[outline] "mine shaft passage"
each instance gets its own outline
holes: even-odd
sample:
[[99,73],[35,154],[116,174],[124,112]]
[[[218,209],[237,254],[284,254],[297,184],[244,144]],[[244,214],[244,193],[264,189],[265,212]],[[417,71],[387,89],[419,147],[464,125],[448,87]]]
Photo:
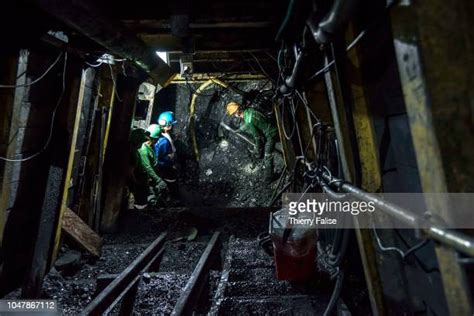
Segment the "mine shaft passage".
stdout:
[[474,162],[473,112],[474,34],[472,30],[473,0],[396,1],[392,0],[172,0],[168,1],[6,0],[0,8],[0,314],[85,315],[439,315],[474,315],[474,215]]

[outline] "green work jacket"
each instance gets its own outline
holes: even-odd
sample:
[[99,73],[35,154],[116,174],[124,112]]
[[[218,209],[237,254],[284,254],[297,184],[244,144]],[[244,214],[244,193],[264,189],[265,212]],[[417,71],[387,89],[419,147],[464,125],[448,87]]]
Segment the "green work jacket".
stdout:
[[247,133],[253,136],[255,140],[257,149],[261,146],[261,140],[262,136],[267,140],[273,138],[277,133],[277,129],[271,121],[260,112],[257,110],[252,108],[244,109],[243,115],[243,119],[244,123],[239,129],[239,131]]
[[154,186],[162,181],[157,174],[155,169],[157,165],[156,155],[154,150],[151,145],[146,142],[138,149],[138,154],[136,168],[136,175],[137,181],[141,182],[142,181],[147,181],[149,178]]

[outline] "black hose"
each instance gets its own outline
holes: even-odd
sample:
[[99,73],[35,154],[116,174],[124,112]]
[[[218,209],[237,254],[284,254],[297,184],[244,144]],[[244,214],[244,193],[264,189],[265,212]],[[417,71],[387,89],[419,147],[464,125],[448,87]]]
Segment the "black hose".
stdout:
[[283,33],[285,32],[287,28],[292,15],[294,11],[297,0],[290,0],[285,17],[279,29],[275,38],[275,42],[276,40],[278,42],[282,40]]
[[331,37],[339,30],[346,25],[350,17],[353,13],[357,5],[358,0],[335,0],[331,8],[326,16],[322,20],[318,22],[315,17],[309,19],[307,23],[315,40],[319,44],[324,44],[330,41]]
[[295,58],[295,63],[291,75],[285,79],[283,83],[280,87],[280,92],[284,95],[288,94],[290,92],[297,86],[298,80],[301,76],[302,70],[304,68],[306,57],[307,56],[303,48],[298,54]]
[[362,174],[360,155],[357,139],[357,134],[355,128],[354,118],[352,109],[353,105],[350,89],[350,86],[344,71],[343,64],[346,58],[345,51],[341,41],[336,49],[335,44],[331,44],[331,48],[335,64],[335,73],[340,88],[344,110],[345,117],[347,126],[349,130],[349,138],[354,166],[354,184],[359,187],[361,186]]
[[341,270],[338,271],[336,283],[334,288],[329,302],[324,312],[323,316],[331,316],[333,312],[338,300],[339,300],[342,289],[342,287],[344,279],[344,272]]

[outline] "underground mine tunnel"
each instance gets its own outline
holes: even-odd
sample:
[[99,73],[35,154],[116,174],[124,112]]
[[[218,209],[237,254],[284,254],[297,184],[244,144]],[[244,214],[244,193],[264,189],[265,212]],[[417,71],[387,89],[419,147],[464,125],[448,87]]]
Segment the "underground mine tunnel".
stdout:
[[160,1],[6,0],[0,6],[0,315],[467,315],[473,315],[474,212],[474,120],[473,110],[474,36],[471,25],[474,8],[472,1],[320,0]]

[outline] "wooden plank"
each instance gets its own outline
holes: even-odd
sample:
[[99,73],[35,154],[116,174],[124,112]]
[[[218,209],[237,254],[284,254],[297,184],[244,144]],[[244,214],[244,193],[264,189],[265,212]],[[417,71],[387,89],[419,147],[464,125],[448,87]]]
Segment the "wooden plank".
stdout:
[[81,248],[87,251],[91,254],[96,257],[100,257],[103,243],[101,237],[97,234],[76,214],[68,208],[66,207],[62,223],[62,229],[65,234],[70,237],[79,244]]

